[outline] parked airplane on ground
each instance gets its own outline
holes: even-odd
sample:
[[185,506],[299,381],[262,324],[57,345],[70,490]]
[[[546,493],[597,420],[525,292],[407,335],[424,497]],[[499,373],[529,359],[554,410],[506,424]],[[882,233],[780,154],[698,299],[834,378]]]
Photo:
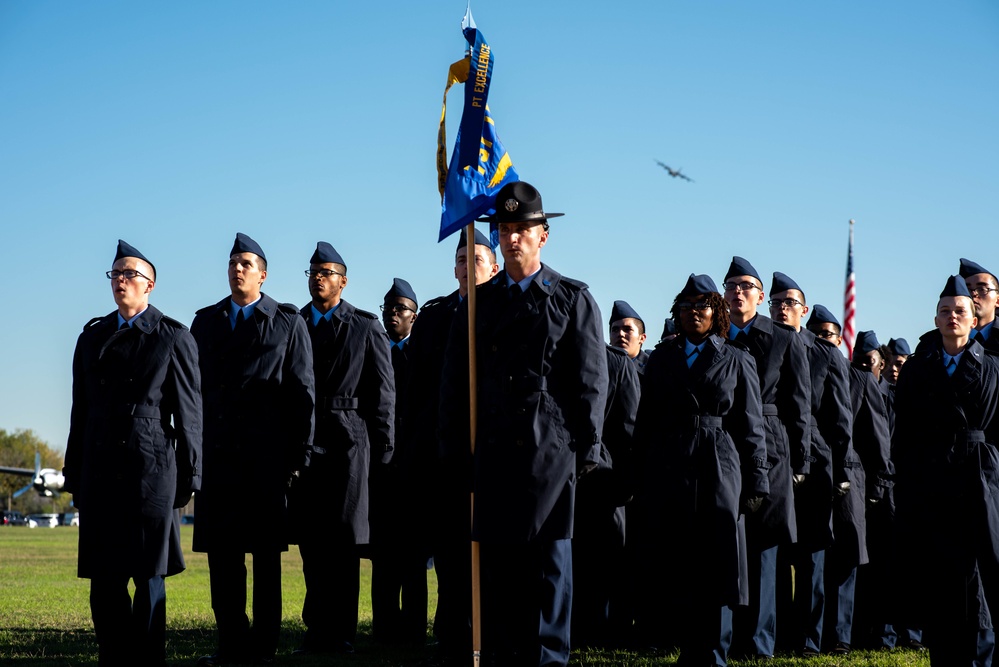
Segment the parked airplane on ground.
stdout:
[[0,474],[9,474],[29,476],[33,477],[32,483],[16,491],[12,496],[16,498],[28,491],[34,489],[41,495],[45,497],[53,497],[60,493],[64,485],[65,480],[61,471],[50,468],[41,468],[41,460],[40,453],[36,452],[35,469],[17,468],[0,466]]

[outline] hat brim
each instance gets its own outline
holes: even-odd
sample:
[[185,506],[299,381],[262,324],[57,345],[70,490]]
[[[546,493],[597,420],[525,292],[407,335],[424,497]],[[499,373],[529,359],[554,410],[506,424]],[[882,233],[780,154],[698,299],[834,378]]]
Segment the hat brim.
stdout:
[[553,213],[538,212],[527,216],[516,217],[506,216],[500,216],[496,215],[479,218],[475,221],[483,222],[500,223],[529,222],[533,222],[542,223],[551,218],[560,217],[564,216],[564,213],[551,212]]

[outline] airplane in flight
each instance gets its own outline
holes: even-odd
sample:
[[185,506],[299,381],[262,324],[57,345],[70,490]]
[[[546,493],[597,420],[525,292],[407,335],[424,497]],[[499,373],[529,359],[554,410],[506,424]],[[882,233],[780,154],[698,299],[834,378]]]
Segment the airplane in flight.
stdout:
[[694,182],[692,179],[682,173],[682,167],[678,169],[673,169],[659,160],[655,160],[656,163],[667,171],[671,177],[684,179],[690,182]]
[[41,496],[48,497],[57,496],[62,490],[65,480],[61,471],[50,468],[41,468],[41,460],[40,453],[36,452],[34,469],[8,467],[0,466],[0,474],[8,474],[28,476],[32,477],[32,483],[16,491],[12,496],[16,498],[33,489],[37,491]]

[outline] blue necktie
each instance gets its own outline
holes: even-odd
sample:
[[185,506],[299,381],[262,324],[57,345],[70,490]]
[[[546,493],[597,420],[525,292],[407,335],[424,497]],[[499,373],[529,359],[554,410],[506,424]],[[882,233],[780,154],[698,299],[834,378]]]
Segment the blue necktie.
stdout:
[[956,369],[957,363],[956,358],[952,357],[949,362],[946,366],[946,371],[948,376],[952,376]]

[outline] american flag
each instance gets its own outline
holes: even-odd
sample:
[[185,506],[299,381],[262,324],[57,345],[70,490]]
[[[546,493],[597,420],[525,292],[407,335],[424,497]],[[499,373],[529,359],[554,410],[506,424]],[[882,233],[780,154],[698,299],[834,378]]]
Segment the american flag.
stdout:
[[844,311],[842,336],[847,352],[848,358],[852,359],[853,351],[856,339],[856,327],[855,323],[856,305],[856,290],[855,275],[853,265],[853,230],[855,222],[851,218],[850,223],[848,254],[844,300]]

